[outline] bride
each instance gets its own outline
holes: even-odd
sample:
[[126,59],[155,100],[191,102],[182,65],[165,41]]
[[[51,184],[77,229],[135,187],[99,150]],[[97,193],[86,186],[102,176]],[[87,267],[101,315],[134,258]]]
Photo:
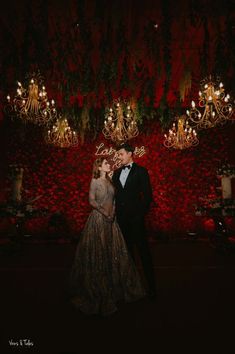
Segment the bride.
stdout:
[[88,218],[77,246],[75,257],[70,276],[70,282],[72,294],[72,304],[86,314],[99,314],[105,316],[114,313],[117,309],[117,303],[121,300],[129,302],[143,298],[145,294],[139,275],[132,259],[127,250],[127,248],[118,224],[115,217],[115,192],[114,187],[108,175],[110,171],[110,166],[104,157],[96,159],[93,166],[93,173],[89,193],[89,202],[93,209]]

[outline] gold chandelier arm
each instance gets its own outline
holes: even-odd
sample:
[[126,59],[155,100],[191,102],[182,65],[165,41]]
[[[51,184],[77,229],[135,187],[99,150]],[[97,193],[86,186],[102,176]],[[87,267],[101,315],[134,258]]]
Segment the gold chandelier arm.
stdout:
[[[192,100],[192,108],[187,111],[188,118],[193,126],[199,129],[206,129],[225,124],[227,120],[231,119],[233,115],[233,109],[232,104],[228,102],[230,97],[229,95],[225,95],[225,91],[222,83],[220,82],[218,76],[214,81],[211,76],[202,80],[201,85],[203,87],[202,91],[199,91],[199,108],[198,110]],[[200,109],[205,109],[201,114]]]
[[63,119],[60,117],[52,128],[53,129],[48,131],[46,136],[45,137],[46,142],[53,145],[61,148],[65,148],[77,146],[78,142],[78,140],[76,132],[71,130],[71,129],[68,124],[67,119]]
[[33,74],[33,78],[31,79],[27,89],[24,88],[22,84],[18,81],[18,86],[15,97],[11,100],[10,96],[7,97],[7,101],[5,112],[13,118],[14,116],[19,117],[22,121],[26,122],[30,122],[38,125],[42,125],[49,126],[53,120],[57,119],[57,113],[55,105],[53,99],[50,105],[44,85],[40,89],[39,80],[41,83],[41,77],[39,73]]
[[102,130],[103,134],[106,139],[110,139],[116,143],[120,143],[136,137],[139,133],[137,125],[134,111],[128,103],[124,101],[116,100],[113,104],[112,108],[106,111],[105,117],[104,126]]
[[170,148],[178,149],[182,150],[191,147],[198,145],[199,141],[197,137],[196,131],[191,128],[188,124],[186,120],[186,116],[184,115],[180,117],[179,116],[177,123],[177,128],[174,122],[173,126],[169,131],[168,136],[166,133],[165,135],[165,139],[163,143],[165,147]]

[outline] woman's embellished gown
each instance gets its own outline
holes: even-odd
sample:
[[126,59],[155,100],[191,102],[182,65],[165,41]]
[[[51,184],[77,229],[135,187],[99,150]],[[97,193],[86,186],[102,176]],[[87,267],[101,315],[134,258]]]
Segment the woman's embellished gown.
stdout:
[[138,272],[132,259],[127,250],[125,242],[118,224],[115,219],[108,219],[108,215],[114,214],[114,187],[108,179],[100,178],[96,179],[92,178],[89,194],[89,201],[93,209],[88,218],[77,246],[75,257],[71,272],[70,283],[72,294],[72,303],[85,314],[94,314],[109,315],[117,310],[117,302],[121,300],[129,302],[139,299],[145,296],[145,291],[142,285]]

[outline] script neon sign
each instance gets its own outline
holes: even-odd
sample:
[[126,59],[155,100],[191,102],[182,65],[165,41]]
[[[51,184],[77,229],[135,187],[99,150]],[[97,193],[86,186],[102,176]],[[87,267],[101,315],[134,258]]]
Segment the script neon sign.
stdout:
[[[95,155],[98,156],[103,156],[107,157],[108,160],[111,165],[112,170],[113,170],[120,167],[121,165],[121,163],[119,159],[117,150],[112,147],[105,147],[104,143],[100,143],[100,145],[98,146],[96,146],[96,150]],[[134,157],[138,157],[139,158],[145,154],[146,154],[146,150],[144,146],[140,146],[142,147],[135,147],[134,153]]]

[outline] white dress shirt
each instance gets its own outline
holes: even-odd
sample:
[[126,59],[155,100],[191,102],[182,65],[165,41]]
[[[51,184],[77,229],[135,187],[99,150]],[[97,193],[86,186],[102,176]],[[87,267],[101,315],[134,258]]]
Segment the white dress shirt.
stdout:
[[131,166],[130,168],[128,168],[122,169],[119,179],[123,187],[124,187],[128,176],[130,172],[132,166],[133,162],[127,165],[130,166]]

